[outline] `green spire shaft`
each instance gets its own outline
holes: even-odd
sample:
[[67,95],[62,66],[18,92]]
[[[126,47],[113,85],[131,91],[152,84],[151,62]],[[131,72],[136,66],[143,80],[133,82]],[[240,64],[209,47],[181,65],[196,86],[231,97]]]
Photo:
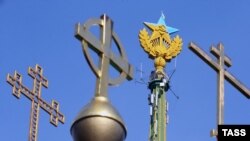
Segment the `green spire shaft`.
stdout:
[[150,75],[153,75],[153,77],[151,77],[151,81],[150,81],[148,86],[151,91],[151,93],[149,96],[150,114],[150,126],[149,141],[166,141],[166,134],[167,128],[166,130],[167,118],[167,107],[166,92],[168,89],[168,84],[166,79],[163,74],[156,74],[154,71],[154,73]]

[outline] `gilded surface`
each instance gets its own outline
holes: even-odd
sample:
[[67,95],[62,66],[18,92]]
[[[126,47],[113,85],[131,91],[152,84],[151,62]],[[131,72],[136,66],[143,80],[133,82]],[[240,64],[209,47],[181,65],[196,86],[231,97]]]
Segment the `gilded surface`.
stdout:
[[[87,62],[91,69],[94,73],[97,78],[95,91],[95,96],[90,103],[83,108],[78,115],[73,123],[71,127],[71,133],[75,141],[121,141],[125,140],[127,132],[125,125],[122,118],[119,114],[117,110],[111,104],[108,99],[107,93],[108,85],[117,85],[121,83],[124,79],[132,80],[133,74],[133,67],[128,62],[126,54],[124,49],[117,35],[113,30],[113,22],[108,16],[104,14],[100,19],[90,19],[83,24],[77,24],[75,37],[82,42],[82,49]],[[96,65],[90,56],[89,49],[92,49],[99,57],[99,65]],[[115,78],[111,78],[109,75],[109,69],[111,65],[115,70],[119,72],[119,76]],[[102,36],[96,37],[89,29],[93,26],[97,26]],[[112,42],[113,40],[118,49],[119,53],[118,55],[112,52]]]
[[162,71],[166,64],[166,62],[169,62],[170,60],[178,55],[182,49],[182,40],[177,34],[172,40],[166,28],[164,25],[160,25],[146,24],[145,22],[145,24],[152,32],[151,37],[145,28],[139,32],[139,38],[141,47],[143,48],[145,52],[149,54],[149,56],[152,60],[153,58],[155,62],[156,71]]
[[155,71],[152,71],[150,79],[151,80],[148,87],[150,88],[151,92],[149,96],[150,114],[150,124],[149,141],[166,141],[167,137],[166,134],[167,130],[166,126],[167,122],[167,107],[166,92],[168,89],[168,80],[166,80],[164,68],[165,68],[167,62],[169,62],[181,52],[182,48],[182,39],[177,35],[172,40],[170,35],[178,31],[179,30],[174,28],[166,25],[165,21],[165,17],[163,13],[157,23],[144,23],[151,31],[149,34],[146,28],[142,29],[139,33],[139,37],[140,45],[149,56],[149,58],[154,60]]
[[29,67],[28,72],[29,75],[34,79],[33,84],[33,90],[28,89],[27,87],[22,84],[22,75],[15,71],[14,76],[11,76],[9,73],[7,76],[7,82],[13,87],[12,92],[15,97],[19,99],[21,95],[21,93],[28,98],[32,102],[31,105],[30,123],[29,130],[29,136],[28,141],[37,141],[38,131],[39,118],[40,112],[40,108],[41,108],[50,115],[50,123],[57,127],[59,121],[64,124],[65,119],[64,115],[59,111],[59,103],[54,100],[53,100],[51,105],[42,99],[41,94],[41,92],[42,86],[46,88],[48,87],[48,81],[43,75],[43,68],[38,65],[37,64],[35,68],[33,68]]

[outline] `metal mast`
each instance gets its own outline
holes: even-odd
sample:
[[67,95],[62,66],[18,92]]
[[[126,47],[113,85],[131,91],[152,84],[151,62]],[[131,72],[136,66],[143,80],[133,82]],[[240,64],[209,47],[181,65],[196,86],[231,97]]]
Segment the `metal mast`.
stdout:
[[168,89],[168,81],[165,75],[158,72],[152,71],[150,78],[150,83],[149,81],[148,87],[151,91],[151,95],[150,93],[148,97],[150,108],[150,129],[149,140],[152,141],[166,141],[166,127],[168,116],[167,114],[168,110],[168,105],[166,97],[166,92]]
[[180,52],[182,48],[182,39],[178,35],[171,40],[170,34],[178,31],[178,29],[166,26],[165,21],[165,17],[163,13],[157,23],[144,23],[152,32],[151,37],[145,28],[140,31],[139,35],[140,45],[149,56],[149,58],[153,59],[154,61],[155,70],[151,72],[150,79],[150,83],[149,81],[148,87],[151,91],[148,97],[150,108],[150,126],[149,141],[166,141],[166,126],[168,119],[167,115],[168,109],[168,104],[166,98],[166,92],[169,88],[168,84],[169,80],[164,70],[166,63],[171,61],[171,59],[177,56]]

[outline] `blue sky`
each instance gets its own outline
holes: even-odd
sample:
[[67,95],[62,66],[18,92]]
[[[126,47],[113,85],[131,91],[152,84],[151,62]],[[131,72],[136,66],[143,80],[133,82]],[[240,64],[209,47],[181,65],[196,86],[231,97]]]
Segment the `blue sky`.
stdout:
[[[70,127],[79,110],[90,101],[94,94],[95,80],[94,74],[90,70],[82,53],[80,42],[74,36],[74,25],[78,22],[83,23],[90,18],[97,18],[105,12],[114,22],[114,28],[125,48],[129,61],[135,68],[139,68],[141,63],[143,64],[143,77],[146,81],[150,72],[153,68],[153,63],[144,52],[139,44],[138,37],[139,30],[144,28],[143,22],[157,22],[162,10],[166,17],[167,25],[181,29],[178,33],[183,39],[183,50],[176,60],[177,69],[171,81],[171,87],[181,99],[177,100],[172,93],[168,92],[167,97],[170,104],[170,120],[167,131],[167,138],[171,141],[212,141],[216,139],[209,137],[210,130],[216,127],[216,73],[188,49],[188,42],[193,41],[208,52],[211,45],[223,42],[226,54],[232,59],[233,65],[228,70],[250,88],[250,64],[249,60],[250,18],[249,2],[245,0],[240,1],[214,0],[207,1],[193,0],[158,0],[152,1],[112,0],[108,1],[54,0],[30,0],[22,1],[14,0],[10,1],[0,0],[0,116],[0,126],[1,140],[7,140],[14,141],[27,140],[31,102],[23,94],[19,100],[12,95],[12,87],[6,83],[7,72],[13,74],[15,70],[23,75],[23,84],[32,89],[32,80],[27,74],[28,67],[39,63],[44,69],[44,75],[49,79],[49,89],[42,89],[42,98],[51,104],[52,98],[60,102],[60,110],[66,117],[65,124],[61,124],[56,128],[49,123],[49,115],[41,110],[39,126],[39,141],[71,141]],[[134,81],[124,82],[118,87],[109,87],[109,97],[112,103],[118,110],[125,121],[128,132],[127,141],[144,141],[148,139],[149,125],[149,109],[147,99],[149,91],[146,85],[139,84]],[[250,124],[250,101],[226,81],[225,86],[225,124]],[[175,67],[174,60],[167,66],[167,72],[171,73]],[[140,79],[140,74],[135,72],[135,79]]]

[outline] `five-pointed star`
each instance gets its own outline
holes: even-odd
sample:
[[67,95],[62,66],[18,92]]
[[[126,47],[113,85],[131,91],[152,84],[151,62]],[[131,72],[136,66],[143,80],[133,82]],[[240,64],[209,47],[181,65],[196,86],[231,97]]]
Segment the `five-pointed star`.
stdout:
[[151,27],[159,26],[160,25],[164,25],[167,30],[167,31],[170,35],[174,33],[180,31],[177,29],[166,25],[165,21],[165,17],[163,13],[162,14],[157,23],[154,23],[144,22],[145,25],[152,30]]

